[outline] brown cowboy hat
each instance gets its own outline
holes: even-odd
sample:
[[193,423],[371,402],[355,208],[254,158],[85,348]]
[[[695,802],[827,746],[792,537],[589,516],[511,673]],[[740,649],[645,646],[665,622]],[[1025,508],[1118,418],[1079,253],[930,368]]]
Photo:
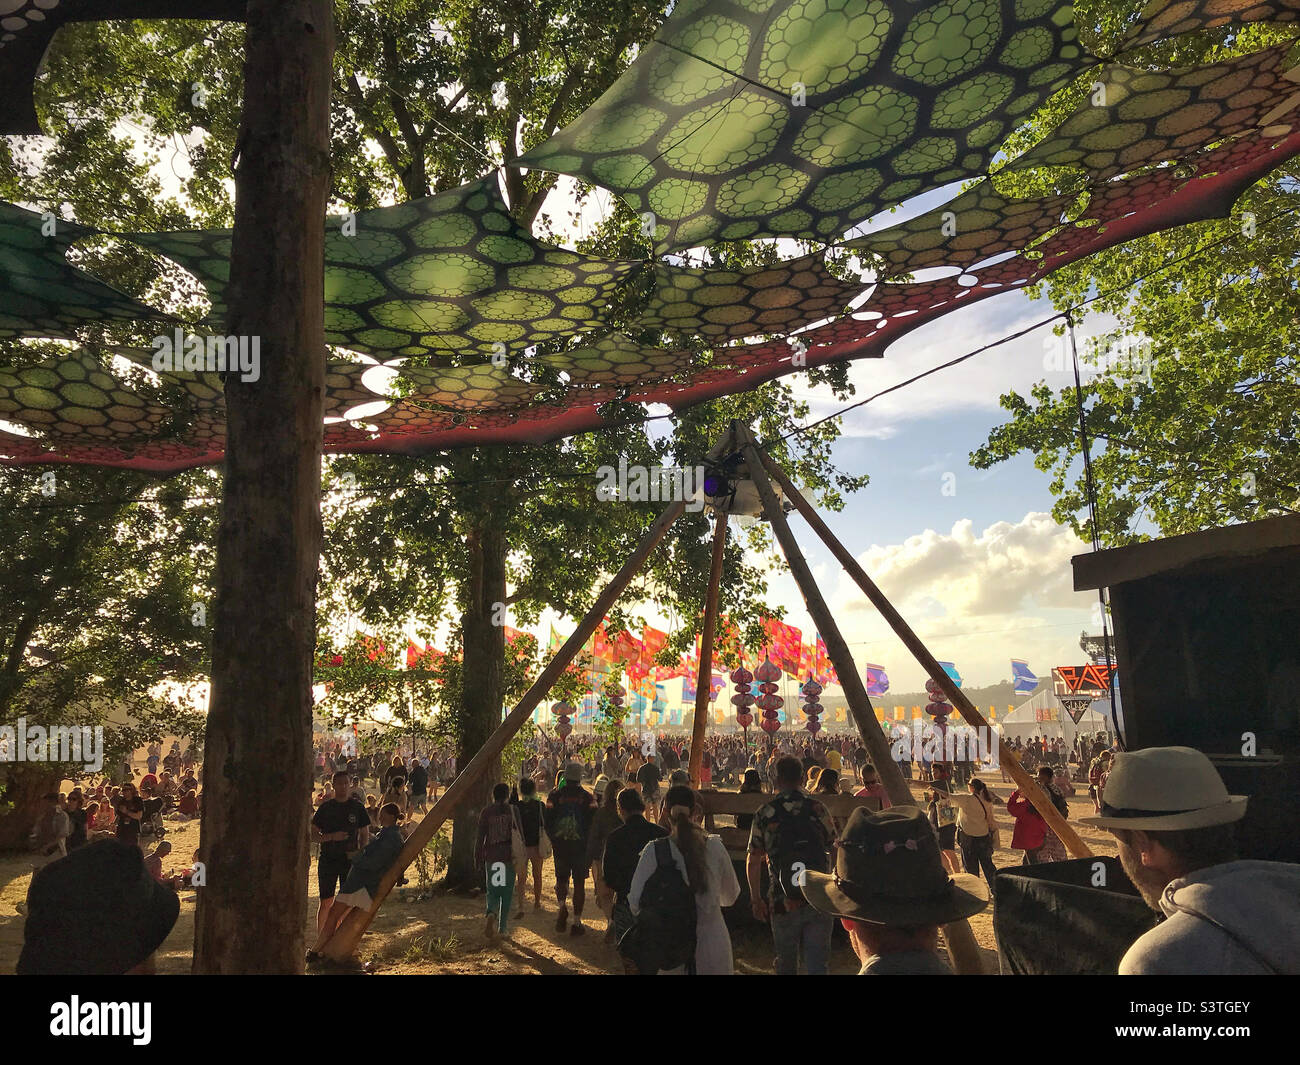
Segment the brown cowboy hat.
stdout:
[[828,874],[806,871],[803,892],[809,903],[822,912],[864,922],[889,926],[944,924],[966,918],[985,909],[990,901],[988,889],[978,877],[967,875],[949,876],[943,866],[937,839],[924,813],[914,807],[895,807],[876,813],[855,809],[847,824],[835,853],[835,872]]

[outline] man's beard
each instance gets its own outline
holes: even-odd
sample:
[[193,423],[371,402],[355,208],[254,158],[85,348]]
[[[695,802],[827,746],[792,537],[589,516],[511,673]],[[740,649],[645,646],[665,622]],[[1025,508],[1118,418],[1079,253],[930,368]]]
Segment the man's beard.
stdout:
[[1122,867],[1149,907],[1157,912],[1161,912],[1160,901],[1167,883],[1164,875],[1142,864],[1140,853],[1123,840],[1118,840],[1119,859]]

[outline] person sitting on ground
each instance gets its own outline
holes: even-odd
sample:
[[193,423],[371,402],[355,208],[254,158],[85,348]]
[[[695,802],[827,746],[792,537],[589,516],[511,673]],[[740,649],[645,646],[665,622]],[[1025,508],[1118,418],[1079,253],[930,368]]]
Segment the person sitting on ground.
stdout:
[[31,835],[32,848],[35,853],[37,868],[63,857],[67,854],[67,840],[71,832],[71,822],[61,803],[59,794],[51,792],[43,797],[45,808],[33,829]]
[[199,803],[198,796],[195,790],[191,788],[182,795],[178,803],[176,819],[186,821],[199,817]]
[[1121,865],[1148,905],[1165,919],[1140,937],[1125,954],[1118,969],[1120,975],[1222,975],[1300,974],[1300,864],[1238,859],[1234,836],[1236,823],[1245,816],[1247,797],[1230,794],[1208,756],[1188,747],[1158,747],[1115,755],[1100,816],[1081,818],[1082,823],[1109,830],[1117,839]]
[[404,844],[398,826],[399,809],[393,804],[385,804],[379,811],[380,827],[379,832],[352,861],[347,875],[327,914],[328,933],[332,935],[346,917],[351,908],[369,909],[384,873],[392,866]]
[[836,862],[833,873],[806,872],[802,890],[809,903],[824,914],[839,917],[862,964],[859,975],[951,975],[951,969],[937,954],[939,926],[970,917],[988,907],[989,893],[979,878],[964,874],[948,875],[939,853],[938,841],[927,822],[926,815],[914,807],[897,807],[874,814],[860,807],[850,816],[835,856]]
[[28,890],[22,949],[17,967],[17,974],[56,976],[150,974],[155,971],[154,954],[174,927],[181,907],[178,895],[153,879],[145,869],[143,855],[137,846],[109,839],[83,847],[35,872]]
[[172,879],[163,877],[162,868],[163,860],[172,852],[172,844],[168,841],[164,840],[159,842],[152,852],[145,859],[145,867],[149,874],[156,881],[163,884],[170,884]]

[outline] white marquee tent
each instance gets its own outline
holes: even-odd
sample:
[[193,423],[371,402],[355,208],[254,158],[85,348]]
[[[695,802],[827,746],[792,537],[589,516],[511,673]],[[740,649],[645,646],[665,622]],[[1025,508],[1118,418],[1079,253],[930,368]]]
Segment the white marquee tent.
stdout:
[[[1071,746],[1078,731],[1088,733],[1111,730],[1109,723],[1109,699],[1097,700],[1084,712],[1077,727],[1049,687],[1041,690],[998,722],[1002,734],[1007,740],[1020,739],[1025,740],[1043,735],[1051,739],[1061,736]],[[1055,720],[1040,721],[1037,714],[1041,710],[1054,710]]]

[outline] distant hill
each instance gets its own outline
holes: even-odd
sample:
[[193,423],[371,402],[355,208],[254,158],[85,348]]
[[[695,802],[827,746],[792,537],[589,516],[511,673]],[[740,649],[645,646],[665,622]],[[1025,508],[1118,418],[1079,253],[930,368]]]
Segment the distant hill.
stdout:
[[[993,685],[973,688],[963,686],[962,690],[976,707],[986,711],[990,705],[996,708],[997,715],[1000,719],[1007,711],[1007,706],[1019,706],[1039,691],[1051,686],[1049,681],[1042,682],[1035,691],[1027,694],[1016,694],[1010,680]],[[887,718],[895,706],[907,706],[910,717],[910,708],[914,706],[925,706],[930,700],[925,690],[910,692],[896,692],[892,690],[885,695],[872,698],[873,706],[887,710]],[[845,704],[842,696],[822,697],[823,704],[833,709]]]

